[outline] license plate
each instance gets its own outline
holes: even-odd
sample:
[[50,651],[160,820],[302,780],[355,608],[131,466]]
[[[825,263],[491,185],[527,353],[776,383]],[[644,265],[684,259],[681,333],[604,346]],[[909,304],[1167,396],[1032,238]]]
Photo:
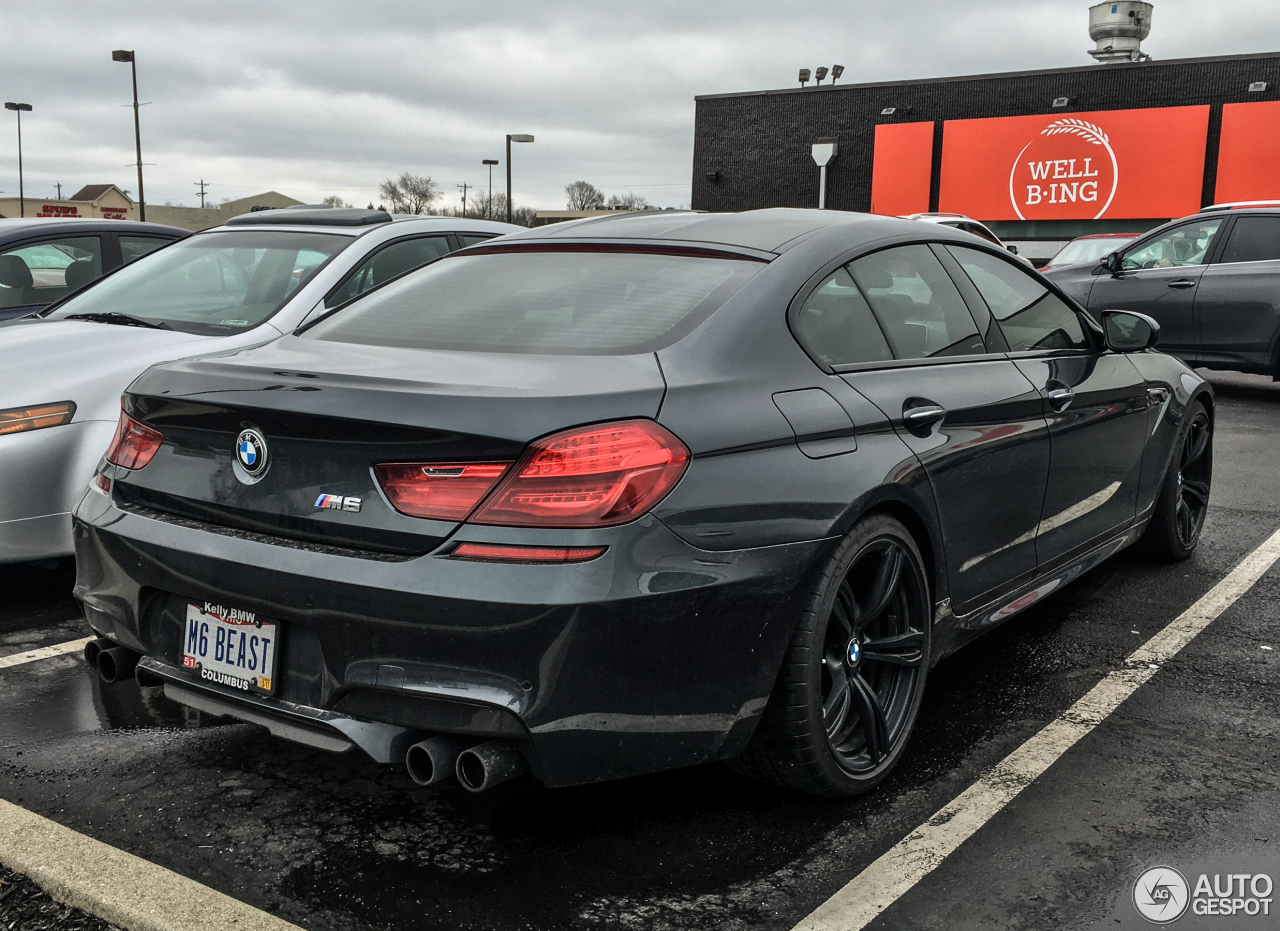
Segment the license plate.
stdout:
[[248,692],[271,695],[274,689],[278,649],[278,622],[261,618],[254,613],[207,602],[202,604],[187,603],[182,667],[194,670],[203,680]]

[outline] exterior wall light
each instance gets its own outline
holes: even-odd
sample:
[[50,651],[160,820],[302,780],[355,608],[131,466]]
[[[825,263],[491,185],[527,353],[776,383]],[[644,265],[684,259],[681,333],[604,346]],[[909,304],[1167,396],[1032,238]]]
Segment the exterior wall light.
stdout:
[[811,74],[810,69],[802,68],[799,71],[799,81],[802,87],[810,80]]
[[1252,93],[1265,92],[1268,88],[1268,83],[1264,81],[1257,81],[1249,83],[1248,87],[1248,92]]
[[811,154],[815,163],[820,169],[820,184],[818,209],[825,209],[826,174],[828,165],[837,155],[838,139],[834,137],[824,137],[813,141],[811,148]]

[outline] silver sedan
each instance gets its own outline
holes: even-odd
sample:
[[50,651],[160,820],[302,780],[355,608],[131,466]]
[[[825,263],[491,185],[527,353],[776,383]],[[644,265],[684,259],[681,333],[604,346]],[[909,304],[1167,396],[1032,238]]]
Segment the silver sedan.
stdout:
[[247,215],[168,246],[112,274],[36,316],[0,323],[0,563],[44,560],[72,555],[71,516],[119,422],[119,398],[126,387],[150,365],[191,357],[232,352],[269,342],[380,284],[457,249],[519,229],[501,222],[441,217],[392,217],[378,210],[291,208]]

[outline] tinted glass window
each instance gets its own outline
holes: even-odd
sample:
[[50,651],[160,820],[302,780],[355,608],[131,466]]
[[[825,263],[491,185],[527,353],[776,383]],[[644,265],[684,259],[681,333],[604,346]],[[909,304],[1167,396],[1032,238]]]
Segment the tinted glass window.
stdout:
[[492,234],[462,234],[461,239],[464,247],[468,246],[494,238]]
[[1126,270],[1196,265],[1205,263],[1209,248],[1222,221],[1220,217],[1180,226],[1137,246],[1123,255],[1122,268]]
[[996,237],[989,230],[977,223],[969,223],[961,225],[963,230],[981,238],[996,245],[1002,245]]
[[1007,261],[977,250],[948,246],[949,250],[959,263],[989,307],[1012,351],[1083,348],[1089,347],[1076,312],[1047,288],[1038,278]]
[[954,284],[930,249],[922,244],[879,251],[855,261],[848,267],[866,297],[897,358],[912,359],[979,354],[987,352],[975,323]]
[[685,255],[570,250],[456,254],[417,271],[362,298],[316,324],[304,334],[309,338],[407,347],[512,352],[599,353],[646,350],[701,321],[762,267],[759,262]]
[[123,264],[127,265],[139,258],[167,244],[171,240],[142,236],[122,236],[119,239],[123,260]]
[[352,242],[349,236],[311,232],[239,230],[201,234],[178,242],[146,261],[122,268],[95,287],[60,306],[50,316],[61,319],[74,314],[123,313],[193,333],[227,334],[252,327],[266,320],[300,289],[326,260]]
[[0,252],[0,308],[50,304],[70,294],[102,275],[102,258],[101,239],[96,236],[82,236],[46,240],[14,246]]
[[1280,217],[1264,216],[1245,216],[1238,217],[1225,246],[1220,262],[1230,263],[1273,260],[1280,259]]
[[809,352],[825,364],[833,366],[863,362],[885,361],[893,358],[889,345],[869,306],[847,271],[841,268],[828,277],[806,300],[793,320],[796,335]]
[[404,273],[419,267],[445,255],[450,251],[447,236],[427,236],[393,243],[384,247],[361,263],[325,300],[325,307],[335,307]]
[[1046,265],[1054,267],[1083,263],[1095,264],[1101,261],[1106,255],[1121,249],[1136,237],[1106,237],[1102,238],[1082,238],[1071,241],[1052,257]]

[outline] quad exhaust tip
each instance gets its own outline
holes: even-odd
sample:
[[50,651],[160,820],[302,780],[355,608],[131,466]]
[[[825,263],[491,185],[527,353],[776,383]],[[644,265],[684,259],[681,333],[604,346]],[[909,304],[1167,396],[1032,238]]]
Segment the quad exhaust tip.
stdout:
[[436,736],[410,746],[406,752],[405,761],[406,770],[415,783],[421,786],[433,785],[454,776],[458,756],[468,745],[469,741],[463,738],[448,736]]
[[508,741],[494,740],[468,748],[459,754],[456,761],[456,776],[463,787],[472,792],[482,792],[522,775],[528,769],[524,757],[516,745]]
[[98,638],[86,644],[84,650],[84,656],[86,663],[97,671],[102,681],[109,684],[119,682],[133,677],[141,655],[135,651],[119,646],[107,638]]

